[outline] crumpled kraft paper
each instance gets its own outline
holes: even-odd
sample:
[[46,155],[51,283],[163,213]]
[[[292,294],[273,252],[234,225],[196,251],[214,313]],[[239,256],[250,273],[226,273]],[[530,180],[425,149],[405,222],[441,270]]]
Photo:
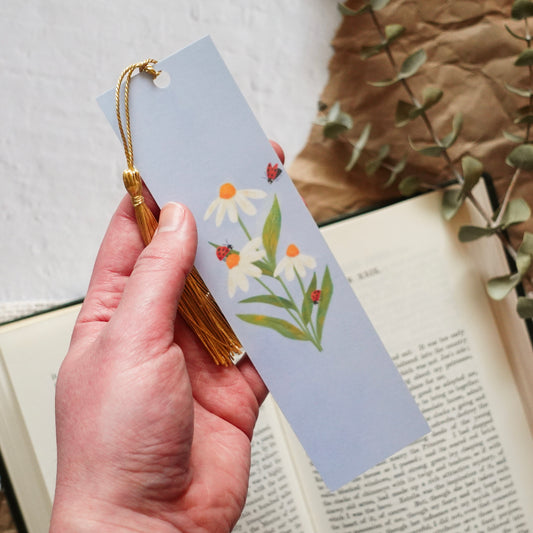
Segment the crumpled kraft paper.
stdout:
[[[514,67],[515,58],[525,47],[525,43],[512,37],[505,28],[505,23],[516,33],[523,33],[524,23],[510,18],[511,1],[432,1],[392,0],[388,6],[375,13],[383,25],[397,23],[406,27],[406,33],[392,45],[393,54],[398,64],[420,47],[427,52],[427,60],[418,73],[407,81],[420,100],[421,90],[427,86],[438,86],[445,92],[442,100],[427,112],[438,138],[451,132],[453,115],[463,113],[464,123],[458,140],[449,150],[450,157],[458,164],[462,156],[469,154],[481,160],[485,169],[493,178],[501,196],[514,170],[505,163],[505,158],[516,145],[503,137],[502,129],[521,135],[525,128],[512,124],[516,110],[529,102],[505,90],[505,83],[522,88],[530,87],[528,67]],[[355,17],[345,17],[332,42],[334,53],[329,65],[330,79],[322,94],[316,98],[331,106],[337,100],[354,119],[354,128],[349,135],[355,141],[368,121],[373,125],[367,148],[376,151],[381,144],[390,143],[390,154],[397,159],[408,153],[408,165],[402,176],[415,174],[427,182],[434,182],[450,175],[444,159],[418,155],[407,144],[407,134],[417,145],[433,144],[422,120],[418,119],[402,128],[394,127],[394,115],[398,99],[409,100],[401,84],[383,88],[370,86],[367,82],[383,80],[394,76],[385,53],[363,60],[360,56],[361,46],[377,44],[380,40],[369,14]],[[351,173],[343,170],[352,152],[348,144],[323,138],[321,126],[313,125],[306,145],[289,169],[291,176],[318,223],[399,196],[397,187],[382,188],[389,173],[381,171],[369,179],[359,165]],[[522,196],[533,206],[533,187],[531,174],[523,171],[514,196]],[[512,237],[518,246],[523,226],[512,230]],[[350,1],[346,4],[354,10],[362,5],[361,1]],[[533,231],[533,224],[527,223],[529,231]]]

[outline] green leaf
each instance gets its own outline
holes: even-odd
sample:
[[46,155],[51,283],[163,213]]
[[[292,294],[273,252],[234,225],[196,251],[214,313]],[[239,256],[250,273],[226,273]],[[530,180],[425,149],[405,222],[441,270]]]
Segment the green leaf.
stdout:
[[354,145],[353,143],[353,150],[349,161],[345,168],[346,172],[352,170],[359,158],[361,154],[363,149],[368,141],[371,129],[371,124],[367,123],[364,127],[362,133]]
[[414,75],[425,62],[427,58],[425,50],[419,49],[405,59],[400,68],[398,79],[405,79],[410,77]]
[[272,267],[272,272],[275,268],[276,262],[276,254],[279,238],[281,226],[281,212],[277,196],[275,194],[272,206],[269,213],[266,218],[263,229],[262,236],[263,244],[266,254],[267,263],[269,267]]
[[533,234],[529,232],[525,231],[523,237],[522,242],[518,250],[519,253],[530,254],[528,255],[533,255]]
[[470,156],[464,156],[461,160],[464,182],[463,186],[461,190],[461,195],[463,199],[468,195],[478,182],[483,172],[483,166],[481,162],[475,158]]
[[503,136],[508,140],[515,143],[521,144],[525,142],[526,141],[526,137],[516,135],[506,131],[503,131]]
[[316,319],[316,329],[318,342],[321,343],[324,324],[327,312],[333,293],[333,284],[330,273],[329,268],[326,266],[321,286],[321,290]]
[[420,190],[420,181],[418,177],[414,176],[409,176],[402,179],[399,184],[398,188],[400,193],[404,196],[411,196]]
[[395,125],[398,127],[402,127],[418,116],[419,116],[423,109],[403,100],[399,100],[397,104],[395,115]]
[[335,139],[341,134],[349,130],[353,127],[353,121],[350,115],[342,111],[339,102],[335,102],[328,112],[323,129],[323,134],[326,138]]
[[422,91],[423,107],[426,111],[428,109],[440,101],[443,95],[443,91],[441,89],[434,87],[427,87]]
[[385,7],[389,4],[390,0],[370,0],[370,4],[373,10],[377,11]]
[[520,53],[514,63],[515,66],[532,66],[533,64],[533,49],[526,49]]
[[530,254],[522,253],[517,253],[515,261],[518,273],[522,276],[524,276],[530,268],[532,260],[532,256]]
[[470,226],[462,226],[459,230],[458,237],[461,242],[470,242],[478,239],[484,237],[489,236],[495,233],[496,231],[495,229],[484,227]]
[[519,297],[517,303],[517,311],[520,317],[524,319],[533,318],[533,299],[528,297]]
[[518,34],[514,32],[506,25],[504,25],[509,34],[516,38],[527,42],[528,40],[527,38]]
[[315,271],[312,278],[304,296],[302,304],[301,312],[303,321],[306,326],[311,320],[312,309],[314,304],[311,298],[311,293],[316,290],[317,284],[317,277]]
[[461,193],[461,189],[454,188],[445,190],[442,198],[441,211],[442,215],[445,220],[450,220],[455,216],[462,204],[464,200]]
[[505,229],[512,225],[518,224],[524,222],[529,219],[531,215],[531,211],[529,206],[525,200],[521,198],[516,198],[509,201],[501,220],[501,227]]
[[375,82],[366,82],[370,85],[376,87],[387,87],[399,82],[400,78],[396,77],[398,78],[393,78]]
[[516,116],[513,122],[516,124],[529,124],[533,123],[533,106],[527,105],[520,108],[516,111]]
[[405,28],[402,25],[398,24],[392,24],[385,26],[385,36],[388,44],[392,42],[399,37],[405,32]]
[[288,309],[292,309],[296,310],[294,303],[287,299],[280,296],[267,294],[265,295],[261,295],[253,296],[242,300],[238,303],[259,303],[271,305],[281,308]]
[[399,173],[401,173],[405,168],[407,160],[407,155],[404,155],[400,161],[392,168],[391,173],[385,184],[384,182],[383,188],[385,188],[389,187],[393,184],[397,177]]
[[368,176],[372,176],[380,167],[384,160],[387,156],[389,154],[390,146],[387,144],[381,146],[377,155],[375,158],[367,162],[365,166],[365,171]]
[[529,0],[516,0],[513,4],[511,10],[511,17],[516,20],[520,20],[528,17],[533,16],[533,3]]
[[437,157],[441,156],[445,149],[443,146],[437,145],[431,145],[423,147],[419,147],[415,146],[410,137],[408,139],[409,143],[413,150],[414,150],[422,155],[433,157]]
[[524,170],[529,171],[533,170],[533,145],[527,144],[523,144],[513,149],[512,151],[506,159],[506,163],[510,166]]
[[341,3],[338,3],[337,6],[340,13],[346,16],[354,16],[367,12],[371,9],[371,5],[367,4],[363,5],[360,9],[356,10],[351,9]]
[[457,113],[454,117],[452,123],[452,132],[445,136],[441,141],[441,145],[446,148],[451,147],[456,140],[462,128],[463,120],[462,113]]
[[507,275],[490,279],[487,283],[487,291],[490,297],[495,300],[501,300],[507,296],[521,281],[521,275],[517,273]]
[[265,261],[264,260],[260,260],[253,263],[255,265],[261,269],[263,275],[264,275],[272,277],[276,265],[274,264],[269,264]]
[[270,328],[276,331],[285,337],[297,340],[309,340],[308,335],[295,326],[287,321],[279,318],[253,314],[237,314],[236,316],[242,320],[251,324],[264,327]]
[[505,88],[510,92],[516,95],[523,97],[528,98],[532,95],[532,91],[528,89],[522,89],[514,87],[509,84],[505,83]]
[[385,48],[386,44],[385,43],[381,43],[376,45],[370,46],[362,46],[360,54],[362,59],[368,59],[382,52]]

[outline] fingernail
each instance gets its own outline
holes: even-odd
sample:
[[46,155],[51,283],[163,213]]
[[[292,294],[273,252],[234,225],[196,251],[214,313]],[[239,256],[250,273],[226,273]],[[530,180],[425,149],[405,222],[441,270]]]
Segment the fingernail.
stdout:
[[177,230],[183,218],[184,212],[183,207],[179,204],[174,202],[170,202],[163,207],[160,214],[159,221],[158,232],[171,232]]

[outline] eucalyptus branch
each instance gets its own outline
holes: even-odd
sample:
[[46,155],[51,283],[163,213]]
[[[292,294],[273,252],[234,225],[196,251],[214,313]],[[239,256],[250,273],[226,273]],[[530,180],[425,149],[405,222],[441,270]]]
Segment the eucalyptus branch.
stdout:
[[[452,181],[457,187],[448,188],[448,180],[431,188],[444,188],[442,210],[444,217],[451,220],[465,201],[470,202],[486,226],[463,226],[459,231],[459,239],[465,243],[482,237],[496,236],[515,264],[517,272],[488,281],[487,287],[490,295],[497,299],[503,297],[522,280],[526,279],[533,285],[529,270],[533,262],[533,234],[525,232],[519,249],[514,248],[506,232],[509,227],[524,222],[530,218],[531,210],[525,201],[519,198],[513,198],[517,182],[524,172],[533,172],[533,144],[529,144],[533,120],[533,53],[528,18],[533,16],[533,0],[517,0],[512,4],[511,18],[524,21],[524,35],[518,34],[506,26],[507,31],[515,38],[526,42],[526,49],[519,55],[514,64],[519,67],[528,66],[529,88],[526,90],[505,85],[509,91],[521,97],[527,97],[528,105],[519,108],[515,123],[524,125],[524,137],[504,132],[506,138],[519,144],[507,157],[506,163],[514,169],[497,213],[488,213],[472,192],[483,173],[483,164],[469,155],[461,157],[461,171],[450,156],[449,149],[456,141],[462,127],[462,114],[456,114],[453,119],[452,132],[443,137],[439,138],[427,111],[442,98],[442,89],[431,87],[423,89],[421,99],[417,98],[408,79],[415,75],[426,60],[425,50],[418,50],[410,55],[400,64],[395,57],[391,44],[404,33],[405,28],[398,24],[383,25],[376,12],[387,6],[391,0],[367,0],[362,6],[355,10],[339,3],[339,10],[347,16],[369,15],[380,38],[380,43],[362,47],[361,55],[365,60],[380,53],[385,54],[393,70],[393,78],[369,83],[377,87],[385,87],[395,84],[401,85],[408,97],[408,101],[398,101],[395,120],[396,126],[401,127],[418,118],[422,120],[433,144],[420,147],[415,146],[409,138],[409,144],[418,154],[442,158]],[[351,170],[358,162],[368,140],[371,126],[367,123],[356,142],[346,138],[344,134],[353,128],[353,119],[340,109],[340,104],[335,103],[327,114],[318,123],[324,125],[324,135],[329,138],[338,139],[351,145],[352,154],[346,170]],[[389,145],[383,145],[373,159],[365,163],[365,172],[370,176],[380,167],[391,173],[385,186],[389,186],[404,169],[406,162],[405,157],[394,165],[388,157]],[[399,187],[401,194],[410,195],[422,188],[429,188],[427,183],[423,183],[414,175],[400,180]],[[520,316],[533,318],[533,298],[528,298],[526,313],[519,305]]]

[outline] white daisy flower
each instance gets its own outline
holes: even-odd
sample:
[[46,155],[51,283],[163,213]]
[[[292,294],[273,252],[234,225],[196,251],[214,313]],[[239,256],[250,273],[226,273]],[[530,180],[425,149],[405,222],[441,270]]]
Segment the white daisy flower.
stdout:
[[314,258],[307,255],[301,254],[297,246],[293,244],[291,244],[287,247],[286,254],[279,262],[274,272],[274,277],[278,276],[283,272],[287,281],[292,281],[295,277],[295,271],[302,277],[304,277],[306,273],[306,268],[312,269],[316,267],[316,262]]
[[240,253],[230,253],[226,258],[226,264],[228,267],[228,288],[229,296],[234,297],[237,286],[246,293],[249,289],[249,283],[248,276],[256,278],[260,277],[262,273],[261,269],[252,263],[261,259],[266,255],[265,251],[259,249],[262,242],[260,237],[253,239],[245,244]]
[[219,195],[209,206],[204,215],[204,220],[207,220],[217,209],[216,218],[216,227],[220,226],[227,212],[229,220],[234,223],[238,221],[238,207],[246,214],[252,216],[257,213],[257,209],[248,199],[258,199],[266,197],[267,193],[258,189],[245,189],[237,190],[234,185],[228,182],[221,185],[219,191]]

